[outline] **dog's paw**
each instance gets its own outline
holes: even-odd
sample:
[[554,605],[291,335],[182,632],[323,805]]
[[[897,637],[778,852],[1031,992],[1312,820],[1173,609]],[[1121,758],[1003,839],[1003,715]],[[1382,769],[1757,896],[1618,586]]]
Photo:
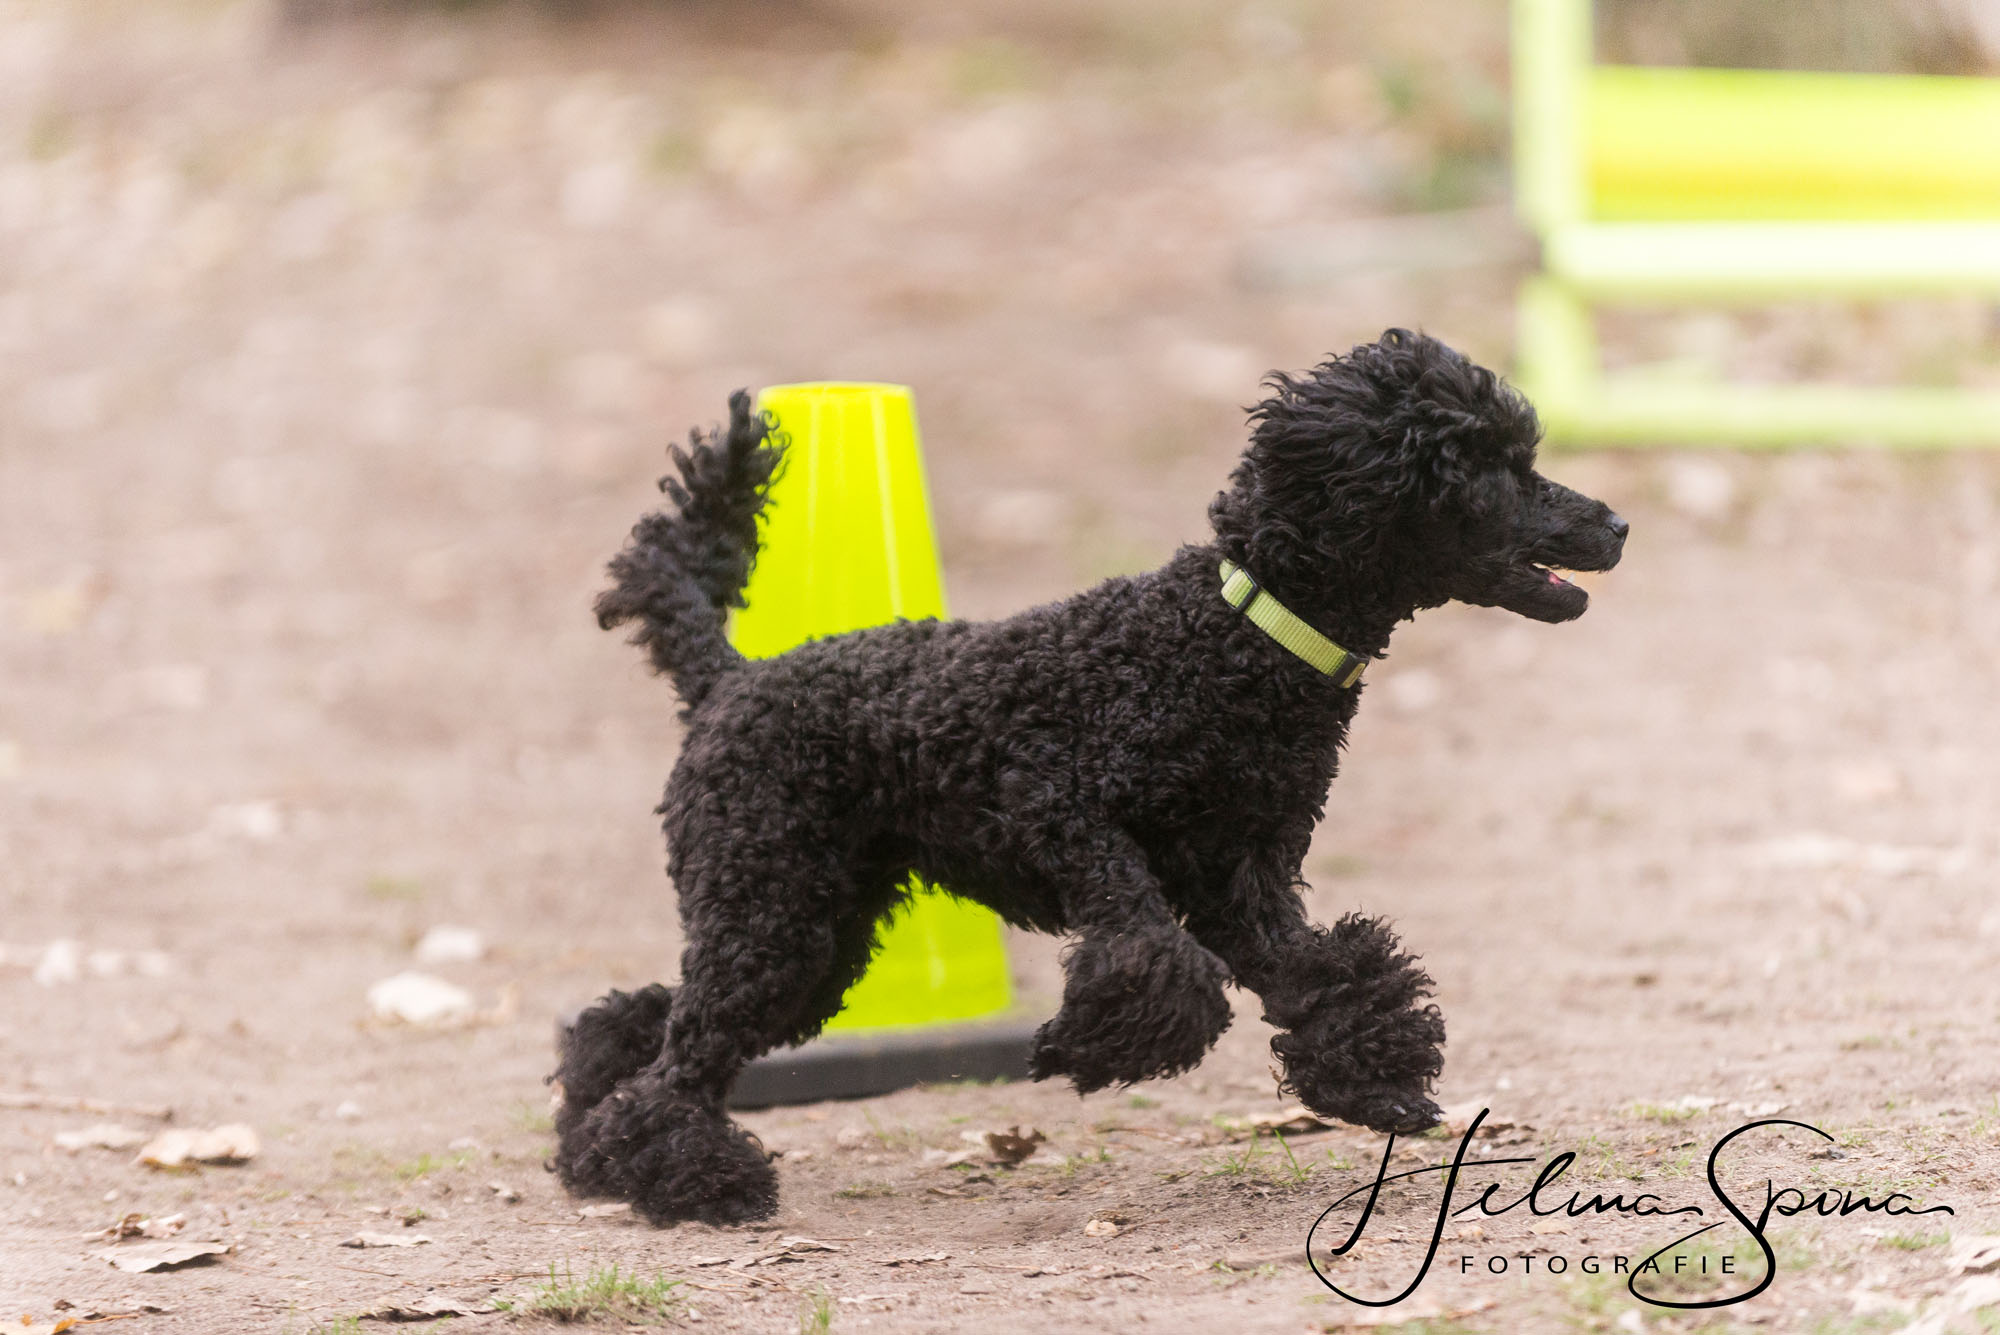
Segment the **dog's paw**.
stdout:
[[670,1097],[661,1081],[643,1076],[621,1085],[560,1136],[555,1166],[566,1187],[578,1196],[605,1196],[629,1201],[637,1213],[658,1227],[691,1220],[717,1226],[746,1223],[771,1217],[778,1205],[778,1179],[760,1143],[717,1110]]
[[1441,1123],[1443,1111],[1431,1100],[1420,1093],[1393,1086],[1373,1086],[1350,1090],[1324,1107],[1315,1107],[1314,1111],[1319,1114],[1385,1134],[1415,1135]]
[[1179,931],[1080,940],[1069,961],[1063,1007],[1037,1033],[1030,1061],[1031,1076],[1038,1080],[1066,1074],[1080,1093],[1186,1072],[1200,1062],[1230,1022],[1231,1010],[1222,989],[1228,971],[1218,958]]

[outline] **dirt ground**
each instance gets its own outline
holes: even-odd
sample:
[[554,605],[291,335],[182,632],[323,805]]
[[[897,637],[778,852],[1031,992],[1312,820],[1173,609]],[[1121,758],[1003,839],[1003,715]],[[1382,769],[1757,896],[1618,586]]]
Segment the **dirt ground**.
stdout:
[[[1428,1331],[1981,1329],[2000,1293],[1970,1241],[2000,1230],[2000,459],[1969,454],[1554,455],[1546,470],[1627,513],[1635,536],[1583,621],[1557,629],[1455,607],[1408,626],[1372,682],[1309,867],[1316,913],[1387,912],[1436,976],[1451,1035],[1440,1095],[1456,1120],[1492,1109],[1473,1158],[1577,1156],[1558,1190],[1704,1206],[1700,1219],[1510,1212],[1452,1218],[1428,1278],[1401,1307],[1346,1303],[1304,1264],[1307,1228],[1374,1174],[1382,1139],[1339,1127],[1253,1137],[1249,1119],[1282,1112],[1254,1001],[1197,1073],[1117,1094],[978,1084],[744,1116],[781,1162],[783,1212],[764,1228],[652,1230],[618,1214],[583,1216],[544,1170],[552,1019],[606,989],[674,975],[679,939],[652,807],[677,745],[671,693],[586,614],[603,562],[645,506],[667,437],[716,416],[734,386],[858,376],[915,385],[953,610],[995,616],[1156,561],[1202,530],[1259,376],[1409,323],[1504,364],[1515,273],[1506,263],[1345,268],[1339,226],[1449,204],[1476,236],[1504,121],[1501,7],[1414,5],[1360,27],[1312,6],[962,7],[903,22],[886,6],[673,6],[563,24],[504,7],[283,28],[256,5],[0,0],[0,1330],[130,1313],[130,1332],[359,1331],[364,1315],[433,1298],[516,1310],[457,1317],[453,1330],[654,1321],[723,1330],[1314,1330],[1375,1322]],[[1775,1282],[1746,1304],[1689,1311],[1639,1303],[1615,1273],[1706,1221],[1736,1274],[1641,1280],[1653,1296],[1701,1302],[1745,1291],[1763,1262],[1704,1181],[1710,1145],[1771,1116],[1823,1129],[1749,1132],[1724,1154],[1723,1182],[1755,1215],[1767,1186],[1954,1212],[1774,1217]],[[1431,1177],[1389,1193],[1353,1256],[1319,1262],[1347,1292],[1386,1298],[1417,1274],[1438,1207]],[[106,1122],[139,1132],[247,1123],[262,1143],[248,1163],[167,1171],[57,1138]],[[470,991],[477,1014],[446,1030],[372,1021],[370,985],[415,967]],[[128,1274],[100,1232],[131,1212],[234,1249],[204,1265]],[[1911,321],[1790,318],[1796,338],[1842,336],[1870,364],[1943,355],[1897,341]],[[1059,942],[1011,940],[1024,1014],[1053,1008]],[[948,1162],[1011,1126],[1047,1137],[1020,1167]],[[413,947],[439,924],[479,931],[481,958],[418,965]],[[1961,312],[1949,323],[1970,376],[1994,375],[1993,330]],[[1525,1192],[1536,1165],[1468,1170],[1458,1204],[1491,1180]],[[1394,1172],[1449,1158],[1450,1138],[1398,1143]],[[423,1245],[350,1249],[365,1232]]]

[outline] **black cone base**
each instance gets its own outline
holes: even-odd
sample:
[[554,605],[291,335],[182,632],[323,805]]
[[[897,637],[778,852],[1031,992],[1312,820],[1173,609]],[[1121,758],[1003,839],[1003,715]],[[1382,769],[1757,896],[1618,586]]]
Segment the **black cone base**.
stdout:
[[1029,1060],[1037,1023],[1017,1020],[985,1024],[969,1024],[877,1034],[823,1036],[796,1048],[781,1049],[754,1062],[740,1074],[729,1100],[730,1108],[747,1109],[876,1096],[920,1084],[964,1080],[1027,1080]]

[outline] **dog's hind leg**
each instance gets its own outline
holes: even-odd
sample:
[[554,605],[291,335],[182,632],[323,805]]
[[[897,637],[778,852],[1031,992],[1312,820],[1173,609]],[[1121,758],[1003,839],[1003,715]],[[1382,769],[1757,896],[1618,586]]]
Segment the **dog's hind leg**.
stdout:
[[1412,1133],[1435,1125],[1441,1114],[1427,1094],[1442,1065],[1443,1020],[1436,1005],[1424,1004],[1433,983],[1382,920],[1351,913],[1327,929],[1309,921],[1292,875],[1276,856],[1252,855],[1235,873],[1224,901],[1189,921],[1190,930],[1229,964],[1239,981],[1263,998],[1266,1020],[1281,1029],[1271,1047],[1284,1066],[1286,1088],[1319,1114],[1384,1132]]
[[682,880],[689,938],[659,1057],[621,1082],[561,1134],[555,1165],[566,1185],[579,1194],[627,1199],[647,1220],[660,1225],[686,1220],[725,1225],[767,1218],[777,1207],[777,1177],[759,1143],[729,1119],[722,1108],[730,1086],[744,1064],[770,1049],[817,1033],[867,961],[876,911],[888,900],[886,892],[867,904],[847,885],[845,868],[826,860],[786,868],[741,856],[726,868],[689,869]]
[[1186,1071],[1200,1062],[1232,1019],[1222,988],[1227,967],[1186,932],[1176,920],[1141,849],[1121,832],[1097,831],[1057,873],[1064,878],[1063,909],[1067,925],[1079,934],[1065,955],[1066,980],[1062,1008],[1037,1034],[1030,1066],[1034,1079],[1067,1074],[1081,1093]]

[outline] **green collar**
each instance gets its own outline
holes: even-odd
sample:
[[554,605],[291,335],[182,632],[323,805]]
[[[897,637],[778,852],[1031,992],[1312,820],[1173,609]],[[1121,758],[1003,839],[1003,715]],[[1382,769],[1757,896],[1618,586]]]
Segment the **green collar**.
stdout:
[[1325,637],[1263,589],[1247,570],[1226,559],[1220,565],[1223,598],[1274,641],[1324,675],[1334,678],[1340,688],[1351,688],[1359,682],[1369,660],[1349,652]]

